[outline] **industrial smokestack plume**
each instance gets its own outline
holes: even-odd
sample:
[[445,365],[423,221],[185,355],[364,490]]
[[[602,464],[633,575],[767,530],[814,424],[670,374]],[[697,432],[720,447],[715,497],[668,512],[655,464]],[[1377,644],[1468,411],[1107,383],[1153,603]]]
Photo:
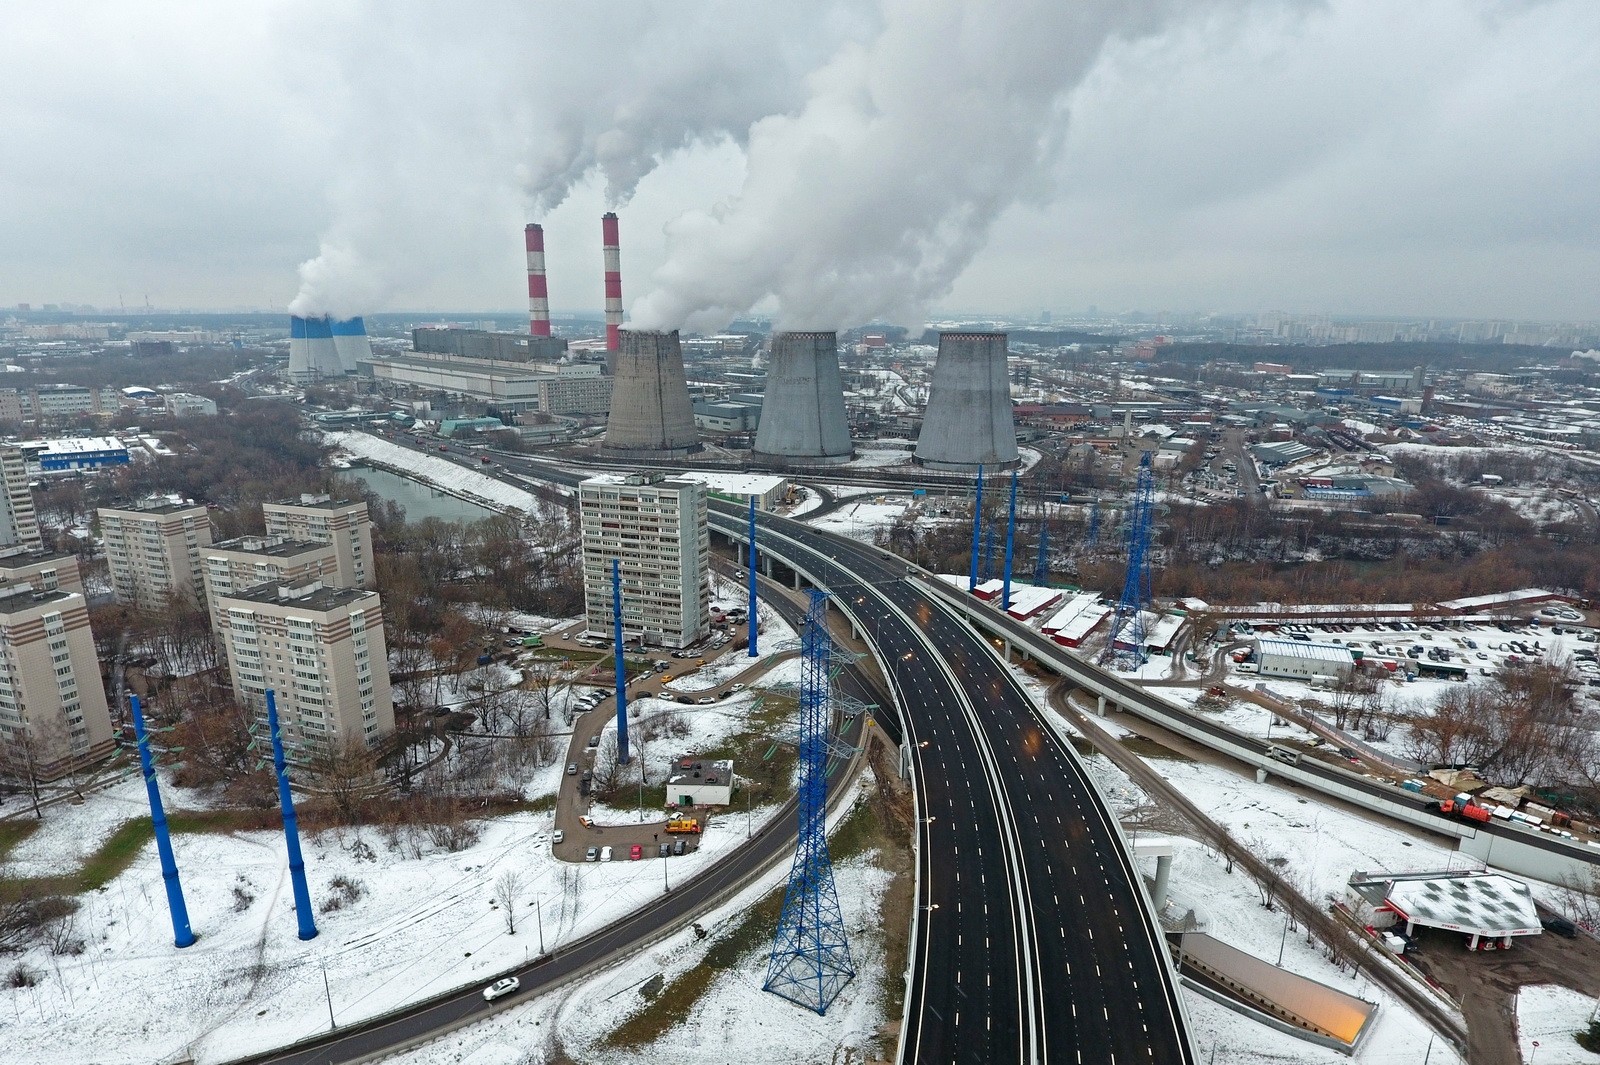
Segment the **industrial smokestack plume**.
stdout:
[[529,223],[525,228],[525,241],[527,264],[529,307],[529,335],[549,337],[551,333],[542,225]]
[[621,346],[620,336],[623,317],[623,310],[620,271],[620,252],[618,218],[614,212],[608,212],[602,216],[605,300],[606,350],[611,371],[614,375]]
[[345,371],[334,336],[333,324],[327,315],[317,316],[292,316],[289,378],[296,383],[306,383],[320,379],[342,376]]
[[761,417],[753,454],[759,461],[821,465],[841,464],[850,460],[854,450],[849,436],[837,350],[837,340],[835,332],[781,332],[774,336]]
[[370,360],[372,352],[363,318],[359,316],[341,320],[336,319],[331,321],[331,330],[342,373],[352,374],[358,372],[358,361]]
[[649,456],[681,456],[700,449],[687,385],[678,331],[667,332],[622,330],[621,347],[617,360],[607,429],[603,444],[605,449]]
[[930,468],[972,472],[982,465],[991,470],[1013,468],[1019,464],[1009,387],[1006,334],[985,332],[941,332],[939,350],[924,418],[914,457],[916,463]]

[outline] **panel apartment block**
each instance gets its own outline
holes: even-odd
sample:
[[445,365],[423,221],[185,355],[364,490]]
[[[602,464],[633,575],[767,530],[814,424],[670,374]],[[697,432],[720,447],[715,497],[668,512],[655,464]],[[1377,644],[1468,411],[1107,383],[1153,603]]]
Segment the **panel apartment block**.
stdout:
[[39,550],[43,547],[30,485],[30,479],[23,450],[14,446],[0,447],[0,477],[3,481],[3,492],[0,496],[0,546],[16,545],[32,550]]
[[216,543],[202,553],[203,577],[207,605],[217,626],[216,604],[220,596],[229,596],[268,584],[301,584],[317,580],[330,587],[338,587],[338,567],[337,552],[333,544],[275,536],[261,537],[247,536]]
[[0,744],[33,764],[35,773],[46,780],[62,776],[73,766],[101,758],[113,750],[114,736],[84,597],[77,592],[39,591],[24,586],[0,591]]
[[285,741],[299,760],[335,752],[357,742],[374,748],[394,732],[394,717],[380,596],[375,592],[327,587],[314,581],[295,585],[270,584],[217,599],[217,620],[236,699],[259,720],[265,721],[265,691],[274,690]]
[[623,627],[627,638],[674,647],[684,647],[709,635],[709,550],[706,489],[702,484],[655,475],[600,475],[585,480],[579,485],[586,611],[590,632],[612,633],[611,562],[619,559],[623,597]]
[[289,500],[265,504],[263,508],[267,535],[331,544],[335,548],[338,567],[337,579],[328,583],[344,588],[374,588],[375,584],[371,521],[366,502],[357,500],[336,500],[329,496],[302,495],[298,501]]
[[173,598],[186,598],[198,603],[203,596],[201,553],[213,543],[208,513],[203,505],[164,502],[130,509],[102,507],[97,510],[116,601],[152,610],[161,609]]
[[19,547],[0,549],[0,594],[8,594],[25,584],[36,591],[57,591],[85,593],[78,560],[73,554],[59,551],[32,551]]

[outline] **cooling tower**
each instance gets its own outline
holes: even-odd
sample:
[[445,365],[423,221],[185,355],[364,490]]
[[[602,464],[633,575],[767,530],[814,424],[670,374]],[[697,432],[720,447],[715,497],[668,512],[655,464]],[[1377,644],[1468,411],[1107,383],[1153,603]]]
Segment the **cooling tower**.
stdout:
[[981,465],[991,469],[1014,468],[1019,462],[1009,390],[1006,333],[971,332],[941,332],[939,349],[925,414],[914,456],[916,463],[935,469],[974,471]]
[[355,317],[341,320],[332,320],[330,326],[342,373],[352,374],[358,371],[357,361],[371,360],[372,355],[370,342],[365,329],[363,317]]
[[678,331],[666,332],[623,330],[621,336],[604,447],[609,450],[637,453],[641,456],[680,456],[699,449],[699,444],[686,379]]
[[318,379],[343,376],[344,370],[334,337],[332,321],[326,316],[292,317],[289,373],[290,381],[304,383]]
[[835,332],[784,332],[775,334],[753,458],[763,462],[826,465],[848,462],[854,453],[848,431]]

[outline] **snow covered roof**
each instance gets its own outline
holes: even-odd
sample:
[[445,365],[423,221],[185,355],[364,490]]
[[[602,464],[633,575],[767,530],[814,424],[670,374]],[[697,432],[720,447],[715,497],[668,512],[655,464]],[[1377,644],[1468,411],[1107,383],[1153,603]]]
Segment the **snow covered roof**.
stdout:
[[1342,645],[1290,640],[1283,640],[1264,637],[1258,639],[1258,649],[1261,655],[1273,654],[1280,657],[1305,659],[1316,661],[1333,661],[1352,662],[1353,657],[1349,649]]
[[1385,891],[1385,901],[1405,919],[1423,925],[1491,936],[1537,935],[1542,928],[1529,888],[1525,883],[1498,873],[1452,873],[1448,874],[1418,874],[1395,878]]
[[1556,598],[1556,593],[1544,589],[1534,588],[1527,588],[1514,591],[1461,598],[1441,602],[1437,605],[1443,609],[1456,610],[1465,610],[1482,606],[1505,605],[1546,600]]

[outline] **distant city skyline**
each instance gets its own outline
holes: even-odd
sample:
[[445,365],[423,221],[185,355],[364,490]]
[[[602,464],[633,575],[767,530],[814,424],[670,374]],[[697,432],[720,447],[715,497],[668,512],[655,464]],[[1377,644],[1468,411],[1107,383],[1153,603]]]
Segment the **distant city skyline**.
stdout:
[[[84,11],[22,0],[0,14],[12,56],[0,73],[0,201],[0,314],[22,302],[281,310],[300,292],[354,314],[433,306],[468,313],[515,313],[523,293],[521,225],[544,224],[553,313],[602,306],[598,215],[620,198],[624,303],[644,324],[703,324],[750,310],[829,318],[828,327],[969,313],[1027,316],[1048,307],[1332,315],[1368,319],[1478,318],[1557,323],[1600,319],[1600,96],[1591,77],[1600,57],[1600,5],[1574,0],[1521,4],[1429,0],[1401,9],[1374,0],[1184,5],[1176,16],[1142,4],[998,4],[991,32],[964,19],[959,5],[809,1],[781,14],[728,3],[643,3],[628,25],[607,24],[596,11],[487,4],[453,16],[359,4],[334,12],[302,0],[199,10],[174,2]],[[957,48],[1000,77],[954,84],[948,92],[983,91],[978,114],[956,114],[930,70]],[[1032,61],[1026,25],[1075,41],[1062,73],[1037,90],[1016,71]],[[844,106],[865,93],[874,103],[863,116]]]

